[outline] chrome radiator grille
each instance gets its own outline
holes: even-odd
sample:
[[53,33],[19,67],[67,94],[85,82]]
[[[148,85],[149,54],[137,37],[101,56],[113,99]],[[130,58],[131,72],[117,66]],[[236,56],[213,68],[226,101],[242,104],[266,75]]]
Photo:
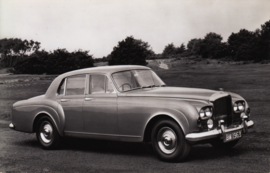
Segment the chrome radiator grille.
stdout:
[[219,120],[223,119],[224,120],[226,125],[228,126],[231,125],[232,121],[232,101],[231,96],[226,96],[228,97],[223,97],[218,99],[213,102],[214,106],[214,123],[216,127],[217,125]]

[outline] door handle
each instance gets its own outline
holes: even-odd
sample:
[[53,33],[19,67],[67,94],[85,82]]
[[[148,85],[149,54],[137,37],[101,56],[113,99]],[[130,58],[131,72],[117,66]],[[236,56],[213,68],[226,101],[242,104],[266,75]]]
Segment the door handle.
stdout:
[[61,99],[61,102],[67,102],[69,100],[65,99]]
[[91,101],[93,99],[91,98],[86,98],[83,100],[87,101]]

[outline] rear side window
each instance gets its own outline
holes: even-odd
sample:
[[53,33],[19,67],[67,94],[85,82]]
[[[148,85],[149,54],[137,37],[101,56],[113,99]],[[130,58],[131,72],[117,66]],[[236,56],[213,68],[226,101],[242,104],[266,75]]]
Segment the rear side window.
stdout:
[[77,76],[72,76],[67,78],[66,93],[66,95],[84,95],[85,91],[85,81],[86,75],[75,75]]

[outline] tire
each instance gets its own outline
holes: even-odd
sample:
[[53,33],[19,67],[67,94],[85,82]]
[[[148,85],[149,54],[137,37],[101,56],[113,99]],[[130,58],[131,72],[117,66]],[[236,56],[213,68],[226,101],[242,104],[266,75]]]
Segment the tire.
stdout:
[[179,162],[184,161],[187,157],[189,153],[191,147],[187,142],[183,133],[180,127],[174,121],[170,120],[160,120],[154,125],[151,136],[152,147],[159,158],[164,161],[175,162]]
[[238,143],[239,139],[237,140],[232,141],[224,143],[223,140],[219,139],[215,139],[209,143],[215,148],[220,149],[229,149],[233,147]]
[[50,117],[49,117],[46,116],[42,117],[38,120],[36,130],[36,136],[39,142],[44,149],[56,149],[60,146],[61,142],[61,137],[58,132],[55,125]]

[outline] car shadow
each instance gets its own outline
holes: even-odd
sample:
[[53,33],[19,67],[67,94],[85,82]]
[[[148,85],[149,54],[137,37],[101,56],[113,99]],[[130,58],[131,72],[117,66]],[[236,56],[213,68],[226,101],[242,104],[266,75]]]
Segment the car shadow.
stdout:
[[241,155],[245,153],[247,151],[243,149],[242,150],[241,146],[236,145],[235,147],[228,149],[218,149],[213,147],[209,144],[203,144],[199,145],[196,145],[192,146],[191,150],[188,157],[188,161],[203,160],[211,160],[219,158],[220,159],[229,157],[233,157]]
[[126,155],[149,156],[153,156],[154,158],[154,153],[152,149],[151,144],[147,143],[139,143],[119,142],[113,141],[97,140],[85,139],[69,138],[65,138],[63,142],[62,149],[63,150],[75,150],[89,152],[104,153],[109,154],[107,153],[116,154]]
[[41,146],[38,141],[34,138],[31,139],[19,140],[18,140],[14,142],[12,142],[15,146],[24,147],[39,148],[41,149]]
[[[67,151],[79,151],[93,153],[109,154],[122,155],[129,155],[141,157],[145,157],[156,158],[155,154],[150,143],[139,143],[119,142],[113,141],[95,140],[89,139],[69,138],[65,138],[62,143],[61,147],[56,150]],[[187,159],[187,162],[190,162],[198,160],[211,160],[219,158],[220,159],[229,157],[233,157],[241,155],[248,151],[240,146],[242,145],[237,145],[233,148],[225,150],[213,148],[210,144],[201,144],[192,146],[191,150]],[[40,144],[37,140],[32,138],[27,140],[15,142],[15,145],[19,145],[24,147],[41,148]]]

